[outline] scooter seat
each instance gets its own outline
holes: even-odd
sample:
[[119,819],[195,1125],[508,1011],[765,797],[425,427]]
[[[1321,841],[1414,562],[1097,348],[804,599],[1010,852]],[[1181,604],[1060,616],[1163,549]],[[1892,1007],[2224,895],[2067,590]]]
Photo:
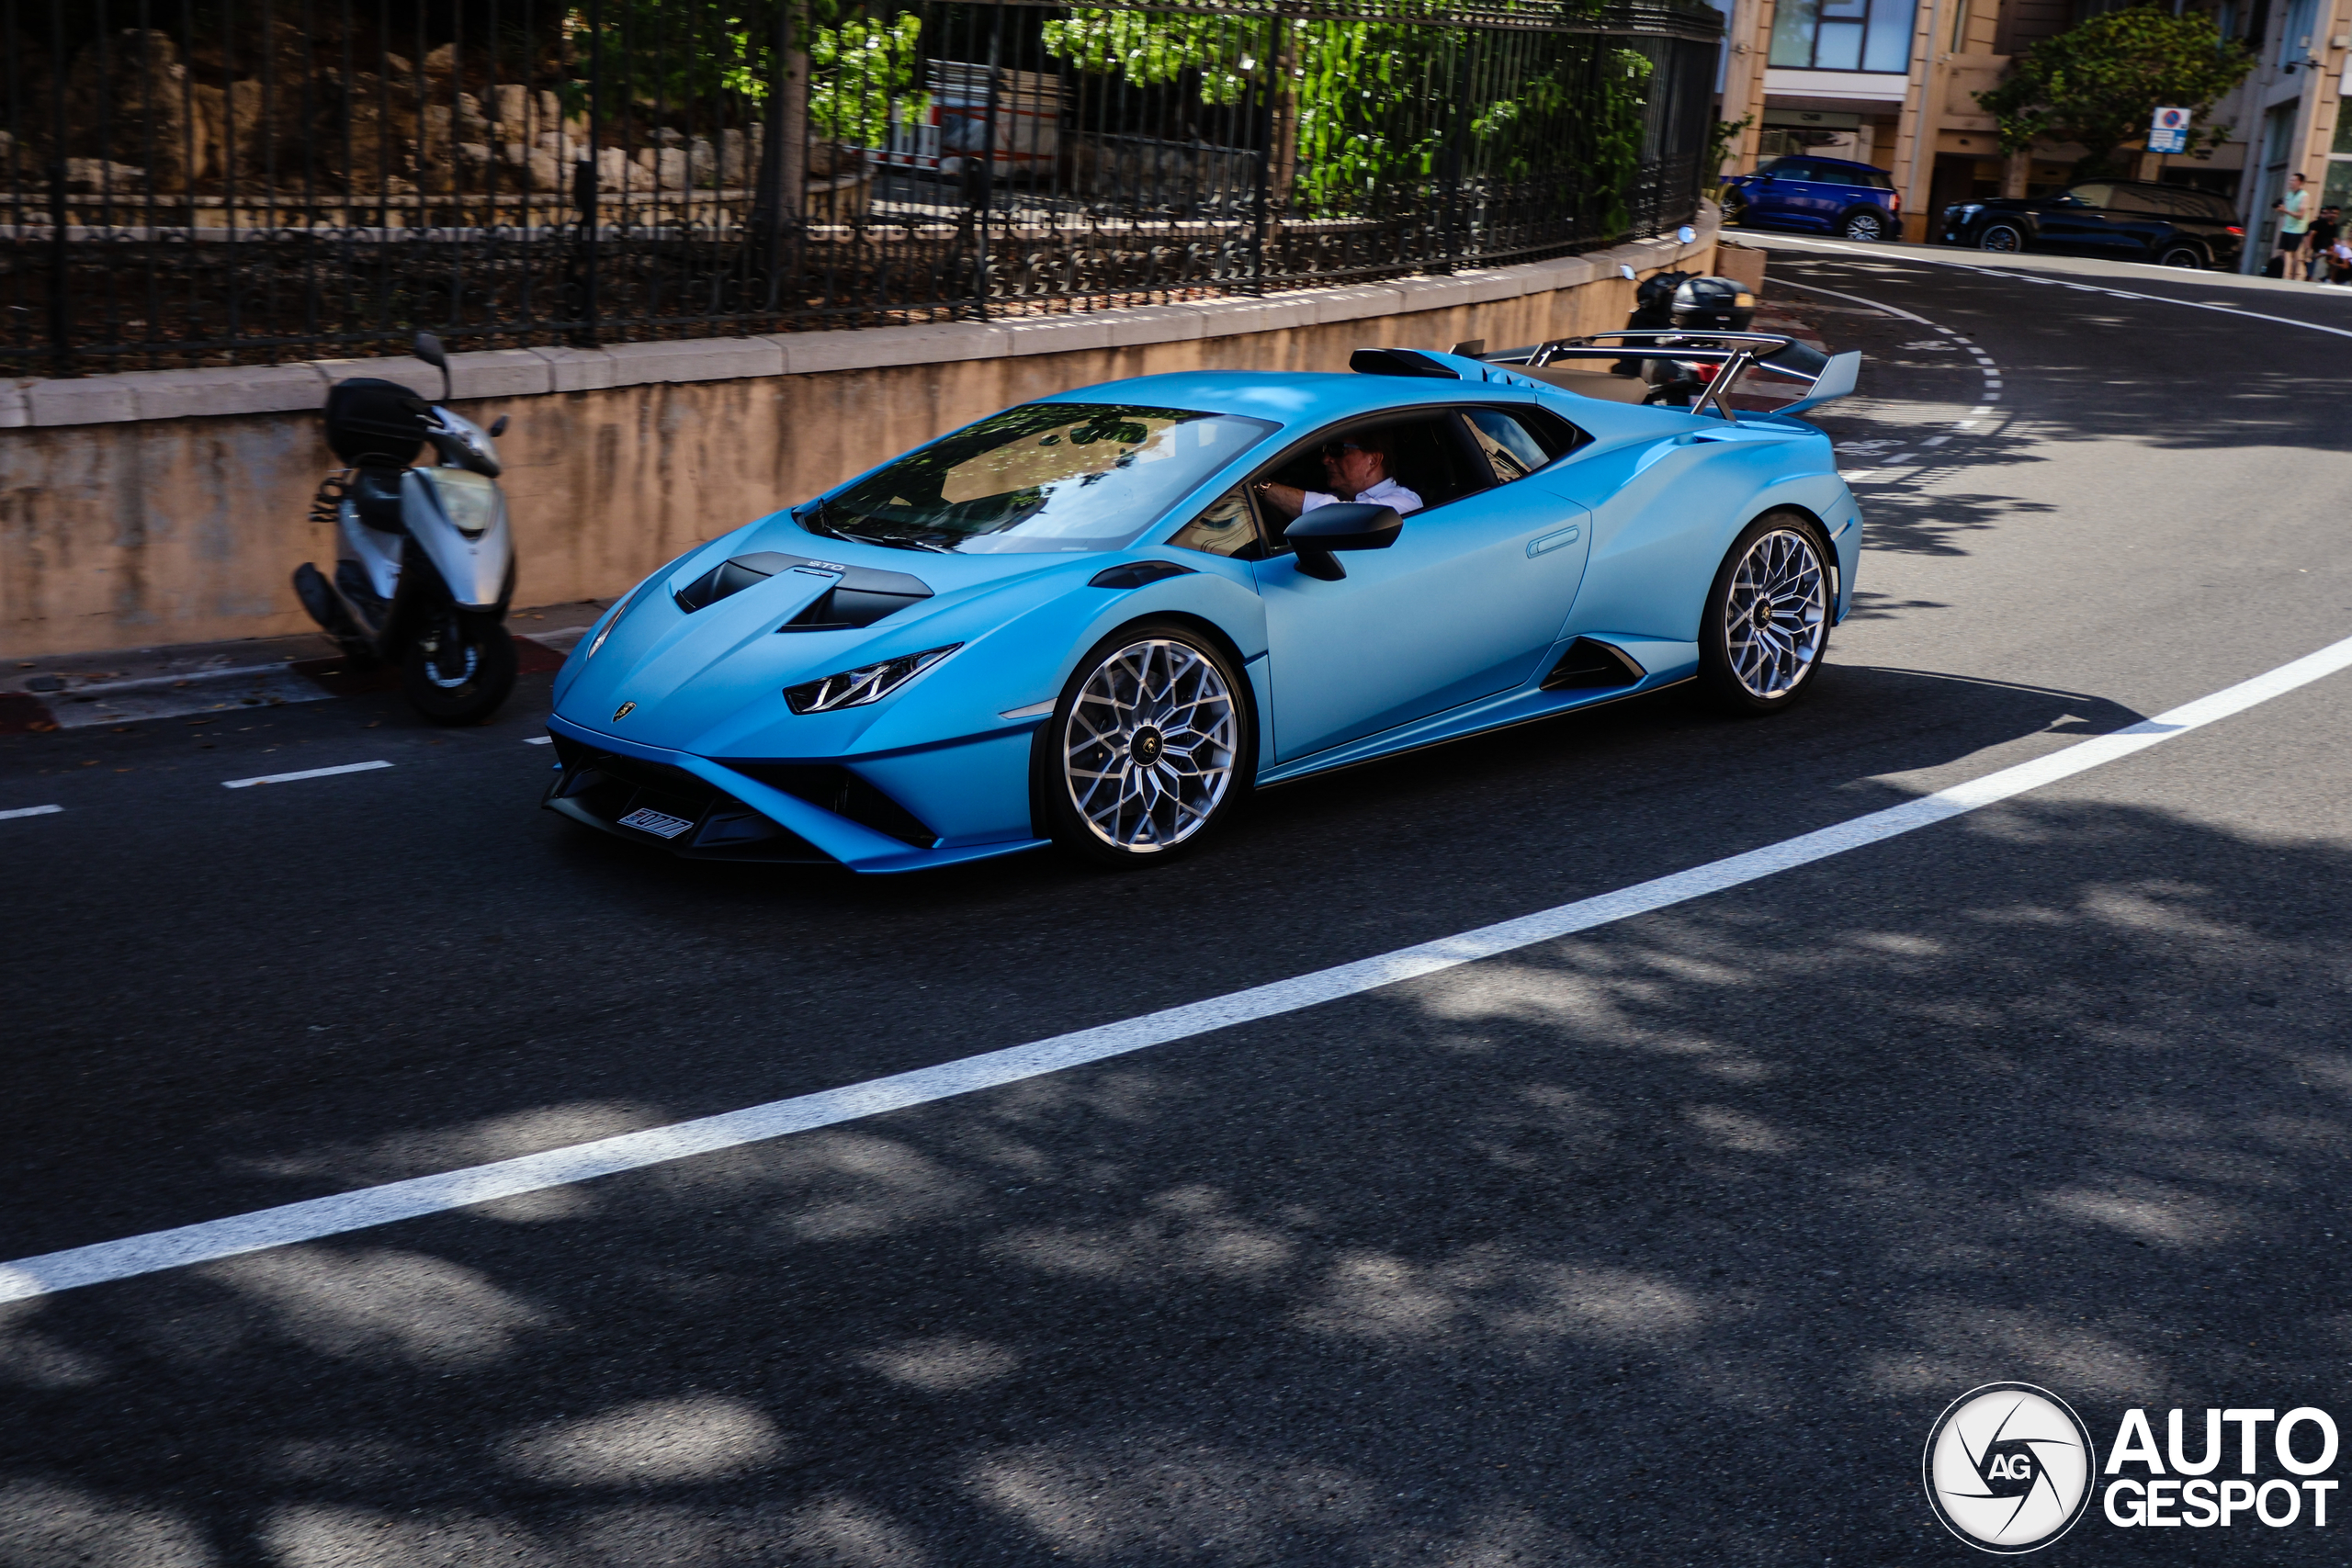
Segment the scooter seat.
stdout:
[[379,532],[397,534],[404,532],[400,491],[402,469],[370,466],[358,468],[346,491],[363,525]]

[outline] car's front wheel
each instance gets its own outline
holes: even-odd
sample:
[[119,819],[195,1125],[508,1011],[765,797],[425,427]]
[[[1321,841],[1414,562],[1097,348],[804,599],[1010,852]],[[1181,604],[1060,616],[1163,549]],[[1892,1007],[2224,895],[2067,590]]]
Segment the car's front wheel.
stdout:
[[1095,863],[1128,867],[1160,862],[1194,848],[1232,816],[1254,774],[1254,723],[1241,671],[1224,650],[1197,626],[1179,621],[1137,623],[1106,638],[1080,660],[1036,744],[1036,790],[1042,830],[1062,848]]
[[1770,714],[1792,705],[1810,684],[1819,668],[1835,604],[1834,555],[1817,523],[1803,513],[1784,508],[1765,513],[1745,528],[1727,554],[1710,592],[1701,630],[1700,683],[1715,701],[1739,714]]
[[1864,208],[1849,212],[1841,221],[1840,231],[1844,238],[1860,242],[1874,243],[1884,239],[1889,231],[1889,225],[1885,215],[1875,208]]
[[2007,223],[1996,223],[1986,226],[1981,232],[1978,239],[1978,249],[1999,254],[2018,254],[2025,249],[2024,236],[2017,227]]
[[1725,223],[1736,226],[1746,226],[1750,220],[1750,209],[1747,198],[1736,191],[1727,191],[1723,195],[1722,205],[1723,219]]

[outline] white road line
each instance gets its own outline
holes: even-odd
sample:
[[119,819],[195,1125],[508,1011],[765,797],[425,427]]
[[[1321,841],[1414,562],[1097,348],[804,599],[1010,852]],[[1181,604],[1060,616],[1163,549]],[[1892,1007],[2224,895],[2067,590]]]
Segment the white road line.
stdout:
[[56,805],[43,805],[34,807],[0,810],[0,819],[27,818],[61,813],[63,807]]
[[222,788],[241,789],[262,784],[279,784],[392,767],[393,763],[381,760],[253,777],[222,782]]
[[[2064,287],[2106,293],[2119,299],[2153,302],[2209,310],[2344,337],[2352,338],[2352,331],[2219,304],[2131,292],[2090,284],[2064,283]],[[1794,243],[1891,263],[1949,266],[2026,283],[2060,283],[2060,279],[2005,271],[1996,267],[1947,258],[1907,254],[1887,255],[1826,242],[1798,240]],[[1794,279],[1776,278],[1772,281],[1793,283]]]
[[526,737],[523,743],[534,745],[547,745],[551,744],[551,737],[548,736]]
[[1438,940],[1208,999],[877,1079],[536,1154],[0,1264],[0,1302],[26,1299],[415,1218],[830,1126],[1020,1081],[1347,998],[1680,904],[1938,824],[2124,758],[2352,667],[2352,637],[2284,665],[2133,726],[1849,821],[1628,887]]

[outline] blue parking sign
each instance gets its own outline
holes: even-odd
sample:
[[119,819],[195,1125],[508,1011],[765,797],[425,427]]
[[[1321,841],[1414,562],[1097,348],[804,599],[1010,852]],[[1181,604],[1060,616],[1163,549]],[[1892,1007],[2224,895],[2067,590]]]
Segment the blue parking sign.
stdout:
[[2145,149],[2152,153],[2179,153],[2186,151],[2191,110],[2181,107],[2158,107],[2154,112]]

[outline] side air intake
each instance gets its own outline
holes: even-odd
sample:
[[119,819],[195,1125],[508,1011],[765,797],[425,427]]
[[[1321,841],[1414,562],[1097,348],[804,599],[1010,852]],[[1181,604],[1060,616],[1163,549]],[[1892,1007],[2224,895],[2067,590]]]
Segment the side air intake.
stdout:
[[1542,690],[1606,689],[1636,683],[1647,674],[1640,664],[1621,649],[1591,638],[1580,637],[1570,644],[1541,682]]

